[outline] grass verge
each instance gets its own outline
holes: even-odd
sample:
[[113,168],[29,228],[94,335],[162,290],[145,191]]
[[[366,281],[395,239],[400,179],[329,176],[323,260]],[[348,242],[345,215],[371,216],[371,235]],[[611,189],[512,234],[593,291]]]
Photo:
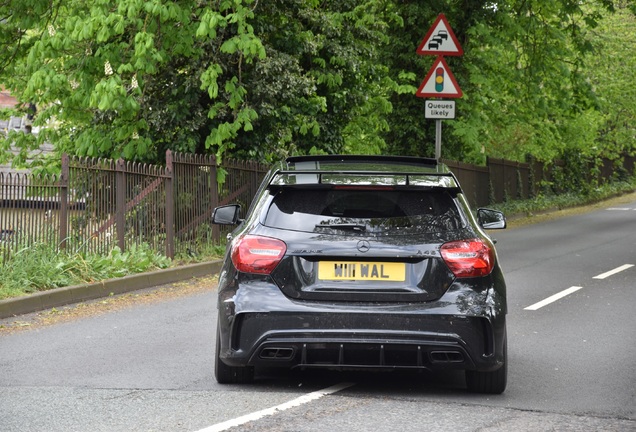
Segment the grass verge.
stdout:
[[629,182],[617,182],[601,186],[582,193],[568,193],[556,195],[540,195],[532,199],[526,200],[509,200],[503,203],[495,204],[488,207],[502,211],[510,218],[515,218],[532,217],[538,214],[579,207],[583,206],[587,206],[636,191],[636,178]]
[[20,249],[13,253],[0,272],[0,300],[56,288],[100,281],[169,267],[171,263],[169,259],[154,252],[147,246],[134,246],[124,253],[116,247],[107,256],[97,255],[83,255],[78,253],[72,254],[62,251],[57,251],[50,245],[41,243]]

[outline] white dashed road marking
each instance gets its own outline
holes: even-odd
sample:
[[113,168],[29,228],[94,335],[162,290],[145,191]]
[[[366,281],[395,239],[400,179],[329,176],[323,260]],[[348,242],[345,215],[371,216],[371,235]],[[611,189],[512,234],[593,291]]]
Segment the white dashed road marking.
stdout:
[[594,279],[604,279],[608,277],[623,271],[630,268],[634,266],[633,264],[626,264],[617,268],[602,274],[595,276]]
[[562,298],[575,292],[583,288],[579,286],[573,286],[561,292],[556,294],[530,306],[526,307],[525,310],[535,311]]
[[[563,291],[525,308],[523,309],[526,310],[535,311],[564,297],[565,297],[583,288],[584,287],[578,286],[573,286]],[[593,277],[593,279],[605,279],[611,276],[631,268],[634,267],[634,264],[625,264],[614,269],[604,273],[598,275]]]
[[272,415],[313,401],[355,385],[355,383],[348,383],[344,382],[328,388],[310,393],[274,407],[269,408],[249,414],[214,425],[200,430],[197,432],[219,432],[254,421],[258,420],[264,417]]

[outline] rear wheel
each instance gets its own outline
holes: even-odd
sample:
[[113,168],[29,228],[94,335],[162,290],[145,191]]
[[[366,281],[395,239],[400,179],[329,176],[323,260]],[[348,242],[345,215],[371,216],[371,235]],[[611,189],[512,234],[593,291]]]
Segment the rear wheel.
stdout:
[[230,366],[225,364],[220,357],[220,332],[217,332],[215,360],[215,376],[218,383],[223,384],[240,384],[252,382],[254,377],[254,368],[248,366],[242,367]]
[[508,364],[507,351],[507,336],[504,336],[503,345],[503,365],[498,369],[494,371],[488,372],[467,370],[465,373],[467,387],[469,391],[475,393],[496,394],[500,394],[505,391],[507,384],[507,368]]

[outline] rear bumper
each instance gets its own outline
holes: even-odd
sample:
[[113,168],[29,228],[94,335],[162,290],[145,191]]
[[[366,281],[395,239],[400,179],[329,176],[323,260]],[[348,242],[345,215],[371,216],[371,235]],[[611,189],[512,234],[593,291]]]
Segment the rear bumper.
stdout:
[[392,314],[342,314],[326,313],[308,315],[275,313],[271,314],[241,314],[230,334],[230,357],[226,357],[227,363],[238,365],[344,369],[474,369],[486,370],[498,367],[496,352],[497,338],[493,327],[487,319],[479,318],[436,316],[407,316]]
[[234,366],[259,366],[292,368],[441,370],[454,369],[489,371],[498,369],[504,362],[503,343],[505,336],[505,298],[500,298],[495,290],[486,290],[480,293],[461,285],[454,285],[439,301],[420,304],[405,303],[385,304],[332,304],[292,301],[274,287],[261,281],[243,285],[230,296],[220,293],[219,304],[220,356],[226,364]]

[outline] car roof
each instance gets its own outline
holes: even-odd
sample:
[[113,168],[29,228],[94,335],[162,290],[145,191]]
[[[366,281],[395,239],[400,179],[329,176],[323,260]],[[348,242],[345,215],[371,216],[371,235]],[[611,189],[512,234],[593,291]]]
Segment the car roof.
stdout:
[[370,185],[377,186],[381,185],[453,189],[457,192],[461,191],[457,180],[448,167],[434,159],[404,156],[356,155],[319,155],[317,156],[297,156],[288,158],[276,168],[272,172],[269,183],[270,187],[280,187],[318,185]]

